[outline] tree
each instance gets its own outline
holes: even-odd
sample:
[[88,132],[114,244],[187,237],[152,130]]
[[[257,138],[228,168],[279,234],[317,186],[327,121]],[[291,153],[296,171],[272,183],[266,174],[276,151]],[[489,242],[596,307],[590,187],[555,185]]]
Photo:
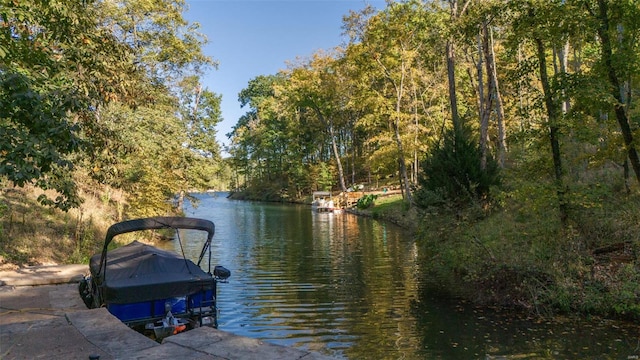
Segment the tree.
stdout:
[[[453,35],[453,30],[446,40],[447,77],[448,81],[452,121],[454,129],[460,128],[460,117],[458,111],[458,106],[456,90],[455,67],[456,60],[455,47],[455,41]],[[464,14],[471,1],[472,0],[466,0],[464,4],[460,8],[458,0],[447,0],[450,11],[450,30],[456,29],[456,24],[461,16]]]
[[338,181],[341,191],[346,192],[347,188],[345,181],[345,177],[337,141],[337,127],[343,127],[345,122],[339,122],[340,118],[339,113],[343,104],[339,97],[341,93],[340,84],[340,79],[335,66],[335,59],[329,55],[325,55],[321,53],[316,53],[306,66],[301,66],[292,70],[287,83],[286,96],[295,106],[309,109],[313,112],[327,134],[338,173]]
[[464,20],[460,22],[465,28],[464,32],[466,38],[475,38],[477,50],[477,57],[471,56],[476,65],[477,82],[478,113],[480,120],[479,132],[480,132],[479,144],[482,155],[481,167],[485,168],[487,155],[490,145],[490,121],[494,112],[497,125],[496,147],[500,166],[504,167],[506,151],[506,137],[504,119],[504,107],[501,93],[499,87],[497,68],[494,50],[495,46],[493,34],[493,29],[496,23],[501,20],[500,16],[505,8],[503,1],[479,1],[469,8],[468,13]]
[[245,175],[248,183],[256,183],[264,185],[266,180],[271,184],[275,180],[286,182],[287,175],[283,169],[289,156],[299,157],[299,153],[288,151],[296,132],[291,133],[289,114],[281,109],[286,106],[276,101],[276,87],[286,81],[286,76],[280,75],[259,76],[251,80],[246,88],[239,93],[239,101],[242,107],[248,106],[248,112],[241,117],[231,133],[226,135],[233,141],[231,148],[235,154],[242,154],[246,159],[236,161],[238,165],[242,164],[242,171]]
[[[440,205],[450,205],[459,206],[481,200],[486,200],[492,186],[498,186],[501,182],[498,165],[491,155],[485,159],[486,163],[484,170],[480,166],[482,155],[481,150],[474,138],[468,125],[463,125],[463,128],[447,130],[442,142],[433,147],[422,163],[423,171],[419,179],[420,186],[416,192],[416,204],[423,208]],[[458,130],[458,134],[453,133]]]
[[[92,141],[93,150],[87,154],[85,162],[91,164],[91,175],[101,183],[129,190],[131,211],[145,214],[170,212],[167,200],[178,194],[177,209],[181,207],[181,199],[188,190],[209,188],[221,162],[219,146],[215,139],[215,125],[221,121],[220,97],[200,85],[200,78],[206,69],[216,66],[213,60],[204,55],[201,47],[207,40],[197,32],[198,25],[188,23],[182,16],[186,2],[179,0],[167,0],[157,1],[134,0],[100,2],[102,26],[116,36],[119,42],[129,49],[130,59],[136,66],[136,76],[127,85],[127,97],[119,99],[118,106],[98,107],[96,111],[99,115],[93,132],[87,132],[86,137]],[[146,198],[139,197],[142,192]]]
[[359,59],[354,60],[362,69],[362,73],[366,79],[362,84],[362,91],[370,94],[370,107],[375,110],[362,118],[361,123],[375,131],[375,136],[370,139],[377,142],[373,156],[391,153],[399,172],[404,199],[410,204],[412,202],[411,187],[407,169],[407,148],[417,149],[416,141],[410,141],[409,134],[421,134],[420,123],[416,116],[419,102],[418,96],[424,87],[421,54],[426,44],[426,25],[428,21],[428,14],[424,12],[421,4],[417,2],[389,4],[385,10],[370,19],[363,34],[361,44],[351,44],[358,51],[351,54],[359,54]]
[[131,73],[126,50],[112,35],[99,26],[97,9],[93,1],[77,2],[53,1],[14,1],[2,0],[0,17],[0,136],[3,140],[0,144],[0,174],[18,186],[33,184],[43,189],[52,189],[58,193],[54,200],[43,195],[38,199],[44,204],[53,205],[64,210],[77,206],[80,201],[72,174],[74,167],[71,155],[80,151],[84,144],[80,135],[81,126],[91,127],[96,112],[92,110],[101,103],[119,96],[123,91],[119,86],[119,80]]
[[546,117],[545,125],[548,132],[548,139],[551,151],[553,175],[560,219],[563,224],[567,223],[569,206],[567,193],[568,189],[565,183],[565,171],[563,164],[560,144],[564,117],[560,102],[564,100],[559,94],[563,92],[561,83],[559,79],[564,74],[556,73],[554,77],[549,76],[549,66],[547,60],[549,48],[553,48],[554,44],[564,43],[571,25],[564,22],[565,14],[570,12],[563,2],[529,1],[525,5],[512,3],[513,6],[518,8],[516,18],[513,25],[515,34],[521,39],[529,40],[535,50],[535,57],[539,82],[541,90],[541,104],[544,109]]
[[187,112],[180,115],[186,129],[186,140],[183,144],[187,160],[183,169],[184,175],[184,184],[181,186],[177,208],[182,209],[182,199],[191,190],[196,189],[201,191],[217,187],[213,183],[214,175],[219,172],[217,167],[221,164],[220,147],[216,139],[216,125],[223,119],[220,108],[221,96],[201,87],[198,77],[186,78],[181,86],[184,90],[182,96],[182,109]]
[[[637,19],[640,14],[637,4],[606,0],[597,0],[597,9],[593,9],[587,2],[589,13],[597,22],[597,32],[601,48],[601,63],[608,82],[610,95],[613,99],[613,109],[623,137],[627,153],[638,182],[640,182],[640,159],[634,141],[634,137],[625,108],[625,101],[623,101],[624,92],[621,79],[628,78],[633,68],[638,66],[637,38],[639,27]],[[623,33],[619,34],[620,42],[617,53],[613,53],[615,46],[610,37],[621,29]],[[631,35],[635,32],[635,36]]]
[[208,67],[217,65],[212,59],[203,54],[201,46],[207,42],[205,37],[199,33],[199,24],[186,21],[182,15],[185,11],[186,4],[184,0],[114,0],[100,2],[100,10],[104,28],[110,31],[124,44],[132,50],[133,63],[142,69],[152,84],[161,84],[167,86],[172,90],[182,82],[184,78],[193,74],[200,75]]

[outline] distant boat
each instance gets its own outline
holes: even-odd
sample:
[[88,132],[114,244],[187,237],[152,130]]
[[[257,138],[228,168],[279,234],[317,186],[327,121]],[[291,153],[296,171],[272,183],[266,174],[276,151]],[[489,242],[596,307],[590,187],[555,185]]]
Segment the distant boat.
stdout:
[[342,211],[340,207],[336,205],[332,197],[331,192],[323,191],[317,191],[313,192],[313,196],[311,205],[313,211],[320,212],[331,212],[338,213]]

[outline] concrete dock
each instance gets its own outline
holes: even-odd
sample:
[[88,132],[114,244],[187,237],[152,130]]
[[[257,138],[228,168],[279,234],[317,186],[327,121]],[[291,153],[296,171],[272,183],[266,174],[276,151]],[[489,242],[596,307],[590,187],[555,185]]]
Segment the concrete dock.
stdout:
[[161,344],[148,338],[126,326],[105,309],[87,309],[79,296],[77,283],[88,270],[86,265],[32,267],[9,271],[0,271],[0,347],[0,359],[84,359],[97,358],[101,360],[114,359],[167,359],[230,360],[234,359],[279,360],[330,360],[331,358],[312,352],[271,344],[255,339],[234,335],[217,329],[202,327],[165,338]]

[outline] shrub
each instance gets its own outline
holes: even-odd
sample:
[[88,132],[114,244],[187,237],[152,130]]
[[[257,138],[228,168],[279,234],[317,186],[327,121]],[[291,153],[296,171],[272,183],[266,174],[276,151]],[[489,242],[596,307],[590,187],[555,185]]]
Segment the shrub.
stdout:
[[372,206],[374,202],[377,197],[377,195],[372,194],[368,194],[363,196],[359,199],[358,200],[356,205],[358,209],[366,209]]
[[490,188],[500,184],[499,168],[492,156],[487,155],[485,170],[481,169],[481,153],[478,145],[471,135],[471,131],[464,127],[458,131],[450,130],[446,132],[442,143],[434,147],[421,164],[422,172],[419,178],[419,187],[414,195],[417,206],[425,208],[429,206],[437,205],[450,201],[457,203],[467,203],[480,199],[488,197]]

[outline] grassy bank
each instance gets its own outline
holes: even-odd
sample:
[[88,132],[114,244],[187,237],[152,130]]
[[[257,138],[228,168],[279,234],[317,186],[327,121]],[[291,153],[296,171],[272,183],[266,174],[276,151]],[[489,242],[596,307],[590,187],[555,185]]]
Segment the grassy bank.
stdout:
[[638,235],[640,231],[640,196],[635,192],[629,193],[604,186],[572,189],[570,221],[564,226],[560,223],[557,209],[543,185],[530,185],[527,192],[502,192],[490,207],[474,204],[464,208],[443,206],[418,212],[414,209],[408,213],[401,198],[379,199],[366,213],[376,218],[389,219],[406,227],[416,224],[415,230],[429,291],[439,291],[453,297],[460,297],[482,305],[515,307],[540,315],[559,313],[577,313],[628,319],[640,319],[640,273],[638,265]]
[[117,214],[113,201],[105,196],[105,192],[82,191],[84,202],[81,207],[67,212],[41,206],[37,201],[37,197],[42,193],[39,189],[28,187],[23,188],[5,187],[0,194],[0,266],[4,268],[31,265],[87,263],[90,256],[99,251],[102,246],[106,229],[115,221]]

